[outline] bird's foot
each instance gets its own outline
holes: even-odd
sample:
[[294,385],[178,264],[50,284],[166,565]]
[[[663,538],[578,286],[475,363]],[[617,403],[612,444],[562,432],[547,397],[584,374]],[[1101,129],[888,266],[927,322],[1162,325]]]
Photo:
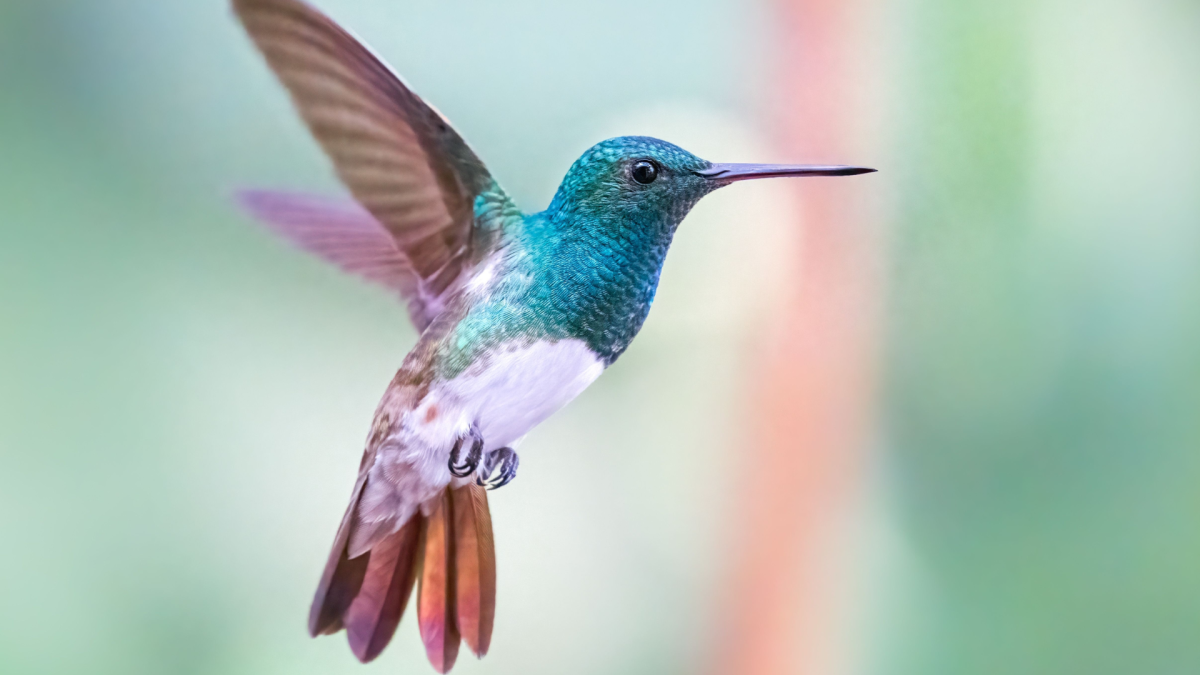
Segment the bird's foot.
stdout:
[[[451,450],[448,465],[450,473],[454,476],[461,478],[466,477],[474,473],[481,463],[484,441],[477,428],[472,424],[467,435],[459,437],[455,442]],[[469,449],[464,457],[460,459],[464,445],[469,444]]]
[[[489,452],[483,464],[480,475],[476,479],[477,484],[492,490],[505,486],[515,478],[519,462],[518,454],[511,448],[505,447]],[[491,477],[494,471],[496,473],[495,477]]]

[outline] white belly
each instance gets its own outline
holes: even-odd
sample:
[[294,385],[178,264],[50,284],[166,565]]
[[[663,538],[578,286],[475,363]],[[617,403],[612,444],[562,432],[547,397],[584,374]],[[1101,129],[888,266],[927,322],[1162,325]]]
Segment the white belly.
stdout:
[[[485,452],[512,445],[583,391],[603,370],[603,364],[580,340],[566,340],[555,342],[546,341],[502,350],[477,362],[453,380],[433,384],[414,409],[403,412],[400,425],[379,447],[357,511],[361,521],[374,524],[363,532],[395,531],[416,508],[431,509],[432,500],[452,480],[467,482],[472,478],[452,478],[448,466],[451,447],[475,425],[483,439]],[[351,546],[354,551],[365,550],[373,540],[366,537]]]
[[[509,446],[576,397],[600,375],[604,366],[583,341],[571,339],[554,342],[544,341],[500,351],[473,365],[453,380],[437,384],[410,419],[424,428],[417,431],[430,446],[446,448],[472,424],[476,425],[485,442],[485,451]],[[427,412],[432,405],[437,412],[431,416]]]
[[556,342],[539,342],[529,346],[497,354],[476,373],[469,371],[450,383],[469,414],[473,413],[488,450],[510,445],[572,400],[591,384],[603,372],[603,364],[581,340],[565,340]]

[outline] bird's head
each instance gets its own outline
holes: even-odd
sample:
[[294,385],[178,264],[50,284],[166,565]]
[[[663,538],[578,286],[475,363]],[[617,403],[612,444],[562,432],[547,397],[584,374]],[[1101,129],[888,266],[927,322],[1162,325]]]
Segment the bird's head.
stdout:
[[617,217],[627,222],[665,225],[674,229],[701,198],[716,189],[736,181],[757,178],[792,176],[851,175],[870,172],[874,169],[839,166],[741,164],[715,164],[700,158],[673,144],[652,137],[626,136],[602,141],[585,152],[568,171],[549,209],[551,214],[581,217]]

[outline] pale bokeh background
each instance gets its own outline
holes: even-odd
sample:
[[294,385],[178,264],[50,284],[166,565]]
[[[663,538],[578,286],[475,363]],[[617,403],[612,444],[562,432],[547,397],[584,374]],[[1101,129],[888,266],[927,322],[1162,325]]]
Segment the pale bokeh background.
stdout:
[[[882,397],[853,506],[828,516],[843,552],[828,584],[839,586],[839,669],[868,673],[1188,673],[1200,670],[1200,138],[1200,6],[1186,0],[859,2],[877,40],[855,65],[875,86],[869,117],[877,129],[858,157],[782,157],[772,140],[773,41],[780,38],[771,3],[706,0],[600,3],[322,0],[319,5],[364,37],[454,122],[525,209],[543,208],[571,160],[597,139],[630,132],[658,135],[717,161],[836,159],[881,167],[852,193],[875,206],[888,255]],[[429,672],[411,618],[374,666],[357,665],[340,636],[311,641],[303,629],[309,601],[352,482],[376,399],[416,335],[386,295],[287,248],[234,211],[226,197],[240,185],[338,190],[324,159],[222,1],[1,1],[0,6],[0,608],[0,673],[246,673]],[[677,673],[702,671],[719,636],[729,543],[747,461],[744,446],[757,335],[797,277],[789,252],[800,246],[796,194],[775,182],[734,186],[705,200],[682,227],[645,332],[595,387],[526,441],[519,480],[493,497],[500,571],[498,621],[490,657],[478,663],[464,652],[455,673]]]

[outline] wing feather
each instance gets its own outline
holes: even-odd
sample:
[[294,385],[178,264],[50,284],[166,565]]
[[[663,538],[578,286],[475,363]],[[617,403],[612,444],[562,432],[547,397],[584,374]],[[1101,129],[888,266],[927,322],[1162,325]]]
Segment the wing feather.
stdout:
[[[333,163],[339,177],[362,206],[392,239],[395,254],[379,246],[362,248],[362,228],[346,228],[346,237],[358,241],[345,251],[370,250],[378,254],[379,272],[358,261],[351,271],[383,284],[391,283],[407,300],[415,322],[422,330],[444,306],[447,295],[462,283],[464,274],[486,253],[475,233],[475,200],[484,192],[502,193],[481,161],[440,114],[409,89],[395,73],[355,37],[301,0],[233,0],[233,7],[254,42],[290,94],[300,114]],[[325,228],[310,222],[310,230],[321,230],[320,238],[295,235],[302,228],[288,228],[284,235],[344,268],[341,250],[323,240],[336,238],[344,221],[335,221]],[[408,269],[403,275],[390,256],[403,258]]]

